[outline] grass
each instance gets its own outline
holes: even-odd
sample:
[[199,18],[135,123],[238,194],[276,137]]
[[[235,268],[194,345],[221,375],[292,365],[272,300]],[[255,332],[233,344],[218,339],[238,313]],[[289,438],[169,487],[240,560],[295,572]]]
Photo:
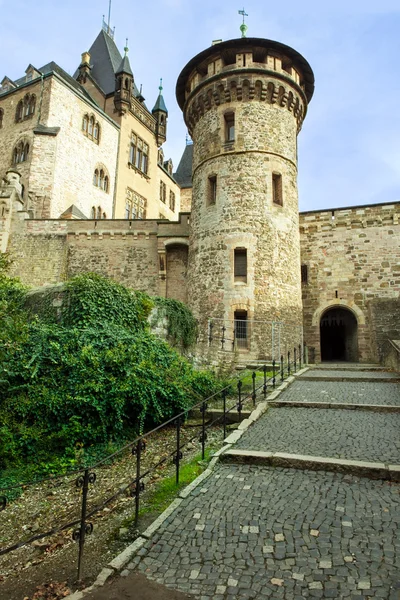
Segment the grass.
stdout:
[[139,512],[139,518],[149,513],[162,513],[171,503],[176,497],[179,491],[188,485],[193,481],[205,470],[212,455],[212,449],[206,449],[204,461],[199,453],[191,461],[186,464],[180,466],[179,484],[176,485],[175,475],[165,478],[157,484],[155,488],[143,502],[142,507]]

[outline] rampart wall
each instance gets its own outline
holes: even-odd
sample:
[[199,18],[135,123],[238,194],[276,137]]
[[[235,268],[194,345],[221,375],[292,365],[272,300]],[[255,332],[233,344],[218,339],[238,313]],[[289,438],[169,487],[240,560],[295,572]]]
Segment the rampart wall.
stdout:
[[[302,282],[305,340],[316,360],[320,360],[320,319],[328,308],[340,306],[352,310],[358,321],[359,361],[378,360],[383,339],[388,335],[400,330],[399,300],[400,296],[400,202],[395,203],[345,208],[300,214],[301,258],[302,265],[307,267],[307,281]],[[384,313],[386,326],[381,325]]]

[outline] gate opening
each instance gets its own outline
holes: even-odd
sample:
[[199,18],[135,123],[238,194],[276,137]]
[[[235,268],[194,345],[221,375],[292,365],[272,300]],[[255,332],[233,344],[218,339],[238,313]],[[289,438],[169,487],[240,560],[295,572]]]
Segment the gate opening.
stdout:
[[348,309],[342,308],[333,308],[326,311],[321,318],[320,327],[321,361],[339,361],[358,362],[358,327],[357,320],[353,312]]

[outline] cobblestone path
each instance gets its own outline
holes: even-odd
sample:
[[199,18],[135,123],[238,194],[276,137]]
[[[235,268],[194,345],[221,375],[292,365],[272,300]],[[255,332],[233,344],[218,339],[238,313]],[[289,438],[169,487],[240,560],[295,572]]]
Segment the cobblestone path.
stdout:
[[369,379],[387,381],[400,379],[400,377],[393,373],[381,371],[362,371],[318,369],[309,369],[304,377],[326,378],[329,377],[336,379],[342,378],[349,379],[357,379],[362,378],[365,382]]
[[[124,573],[129,578],[129,570],[137,570],[158,583],[193,595],[201,600],[273,599],[298,600],[305,598],[345,598],[356,600],[367,598],[400,600],[400,517],[399,484],[347,474],[244,464],[220,463],[209,477],[184,500],[143,547]],[[359,409],[277,407],[270,409],[245,432],[235,447],[346,458],[400,464],[400,413],[373,412]],[[277,400],[304,401],[320,401],[323,396],[329,401],[392,405],[399,405],[399,384],[386,382],[347,382],[340,381],[341,371],[332,372],[330,382],[297,380],[280,395]]]
[[[268,411],[267,415],[255,423],[237,443],[236,447],[241,449],[256,450],[349,459],[400,464],[400,413],[394,414],[355,410],[344,410],[290,407],[292,408],[273,408]],[[285,399],[285,393],[278,398]]]

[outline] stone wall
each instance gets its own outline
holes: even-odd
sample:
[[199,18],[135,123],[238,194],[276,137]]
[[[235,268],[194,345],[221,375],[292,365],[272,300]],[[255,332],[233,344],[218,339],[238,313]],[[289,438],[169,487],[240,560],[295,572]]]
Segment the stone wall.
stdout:
[[[176,245],[187,243],[188,233],[188,215],[181,215],[180,221],[173,223],[165,223],[154,220],[36,220],[23,218],[23,213],[15,213],[8,248],[12,261],[12,274],[20,277],[23,282],[32,287],[59,283],[79,273],[94,272],[111,278],[133,289],[145,291],[152,295],[165,296],[169,273],[167,263],[160,264],[160,254],[166,255],[169,241],[173,241],[172,249]],[[186,286],[183,253],[179,250],[171,253],[170,265],[172,282],[169,297],[180,299],[186,297]]]
[[[53,174],[53,188],[51,214],[51,218],[57,218],[70,206],[74,204],[85,216],[90,217],[92,207],[100,208],[108,217],[112,217],[114,190],[116,179],[116,160],[119,138],[119,128],[98,110],[75,94],[63,83],[54,77],[52,81],[51,96],[47,125],[51,127],[61,127],[57,137],[56,153],[54,157]],[[85,136],[82,130],[82,122],[85,114],[93,114],[99,123],[101,128],[99,145]],[[109,188],[107,192],[93,185],[93,177],[96,168],[103,169],[109,178]],[[31,171],[35,178],[37,186],[43,185],[43,179],[39,170]]]
[[[358,319],[358,358],[362,362],[379,360],[379,341],[375,343],[376,336],[374,331],[385,325],[379,319],[378,315],[384,310],[382,301],[388,301],[389,305],[395,307],[400,294],[400,203],[345,208],[325,211],[317,211],[300,214],[301,250],[301,263],[307,267],[307,282],[302,284],[304,317],[305,340],[316,360],[320,361],[320,320],[326,310],[333,307],[342,307],[351,310]],[[389,320],[398,319],[395,309]],[[395,301],[393,305],[389,301]]]

